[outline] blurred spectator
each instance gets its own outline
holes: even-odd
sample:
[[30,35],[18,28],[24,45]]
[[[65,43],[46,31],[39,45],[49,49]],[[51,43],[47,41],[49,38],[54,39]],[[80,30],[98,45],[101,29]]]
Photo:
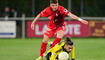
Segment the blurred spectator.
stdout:
[[17,11],[15,9],[11,9],[11,17],[17,17]]
[[4,9],[3,16],[4,17],[10,17],[10,9],[7,5]]

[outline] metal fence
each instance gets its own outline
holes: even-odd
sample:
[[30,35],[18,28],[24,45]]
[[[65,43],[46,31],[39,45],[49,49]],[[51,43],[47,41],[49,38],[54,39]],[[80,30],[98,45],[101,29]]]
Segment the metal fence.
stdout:
[[[21,28],[22,26],[21,30],[22,28],[22,33],[21,31],[22,35],[22,38],[26,38],[26,21],[30,21],[29,20],[33,21],[34,19],[34,17],[29,17],[21,16],[23,17],[11,18],[6,18],[2,17],[1,16],[0,21],[21,21],[22,25]],[[100,20],[105,21],[105,17],[80,17],[86,20],[95,20],[99,21]],[[48,20],[48,18],[46,17],[44,18],[40,18],[40,20]],[[71,18],[67,17],[65,17],[65,20],[73,20]]]

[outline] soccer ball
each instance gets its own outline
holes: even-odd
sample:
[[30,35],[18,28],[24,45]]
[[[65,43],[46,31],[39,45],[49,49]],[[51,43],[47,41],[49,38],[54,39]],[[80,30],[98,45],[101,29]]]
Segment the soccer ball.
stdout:
[[61,52],[58,56],[58,60],[68,60],[69,58],[69,54],[66,52]]

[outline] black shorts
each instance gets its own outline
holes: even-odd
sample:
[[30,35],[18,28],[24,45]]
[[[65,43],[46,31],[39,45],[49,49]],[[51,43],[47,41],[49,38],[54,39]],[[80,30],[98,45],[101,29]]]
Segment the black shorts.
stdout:
[[49,52],[46,56],[46,60],[50,60],[51,54],[51,52]]

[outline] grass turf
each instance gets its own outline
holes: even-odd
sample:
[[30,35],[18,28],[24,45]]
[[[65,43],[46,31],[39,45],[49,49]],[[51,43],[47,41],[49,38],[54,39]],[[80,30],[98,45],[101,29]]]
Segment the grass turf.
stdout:
[[[40,48],[42,40],[42,38],[27,38],[25,39],[0,39],[0,60],[35,60],[35,57],[36,59],[39,55],[40,53]],[[75,52],[76,60],[105,60],[105,38],[72,38],[72,41],[73,39],[75,46],[74,44],[75,48]]]

